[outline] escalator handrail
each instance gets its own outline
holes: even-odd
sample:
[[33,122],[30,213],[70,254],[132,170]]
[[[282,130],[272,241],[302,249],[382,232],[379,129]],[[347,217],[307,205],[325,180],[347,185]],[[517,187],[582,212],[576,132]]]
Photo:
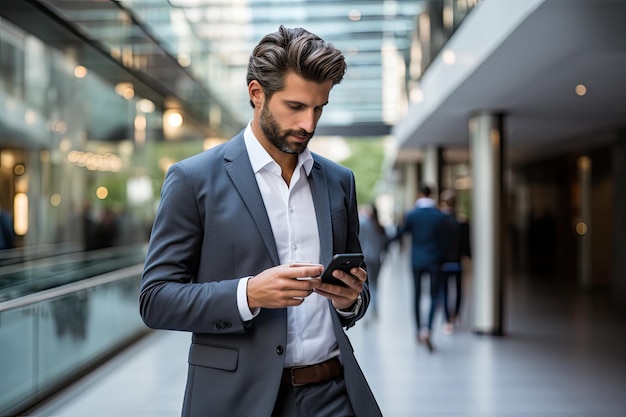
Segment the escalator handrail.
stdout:
[[140,263],[100,275],[70,283],[13,299],[2,302],[0,302],[0,313],[10,310],[35,304],[52,299],[109,283],[129,278],[135,276],[141,276],[144,264]]

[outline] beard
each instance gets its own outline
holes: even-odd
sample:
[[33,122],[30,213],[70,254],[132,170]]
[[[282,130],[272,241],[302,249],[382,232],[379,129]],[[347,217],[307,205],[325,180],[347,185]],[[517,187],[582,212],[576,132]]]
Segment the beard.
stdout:
[[[260,127],[263,133],[266,137],[276,148],[285,153],[292,154],[300,154],[307,148],[308,144],[314,133],[315,132],[308,132],[302,129],[298,130],[281,130],[280,126],[269,109],[266,102],[264,102],[260,113],[259,122]],[[294,142],[290,143],[287,138],[291,135],[307,137],[306,141],[302,142]]]

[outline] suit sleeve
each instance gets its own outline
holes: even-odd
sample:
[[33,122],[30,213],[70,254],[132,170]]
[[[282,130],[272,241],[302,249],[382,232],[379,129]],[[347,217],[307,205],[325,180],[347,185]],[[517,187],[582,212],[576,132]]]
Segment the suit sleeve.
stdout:
[[237,279],[203,282],[197,282],[196,277],[205,231],[192,181],[187,178],[182,162],[172,166],[165,178],[161,193],[161,200],[155,219],[148,247],[140,291],[140,314],[145,323],[151,328],[198,332],[203,333],[230,333],[244,331],[244,326],[237,308]]

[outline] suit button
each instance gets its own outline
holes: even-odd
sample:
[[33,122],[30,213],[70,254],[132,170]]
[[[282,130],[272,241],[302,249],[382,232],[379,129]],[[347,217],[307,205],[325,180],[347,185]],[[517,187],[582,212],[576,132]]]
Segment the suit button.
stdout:
[[278,355],[282,355],[284,352],[284,347],[281,345],[280,345],[276,347],[276,352]]
[[220,320],[221,321],[218,321],[214,322],[214,327],[219,330],[230,328],[233,325],[229,322],[228,322]]

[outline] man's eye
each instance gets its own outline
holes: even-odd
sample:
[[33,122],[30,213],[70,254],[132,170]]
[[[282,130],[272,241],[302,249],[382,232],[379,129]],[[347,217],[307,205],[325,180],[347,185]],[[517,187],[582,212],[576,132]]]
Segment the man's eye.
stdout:
[[290,104],[288,105],[291,109],[296,110],[301,109],[302,107],[302,105],[296,104]]

